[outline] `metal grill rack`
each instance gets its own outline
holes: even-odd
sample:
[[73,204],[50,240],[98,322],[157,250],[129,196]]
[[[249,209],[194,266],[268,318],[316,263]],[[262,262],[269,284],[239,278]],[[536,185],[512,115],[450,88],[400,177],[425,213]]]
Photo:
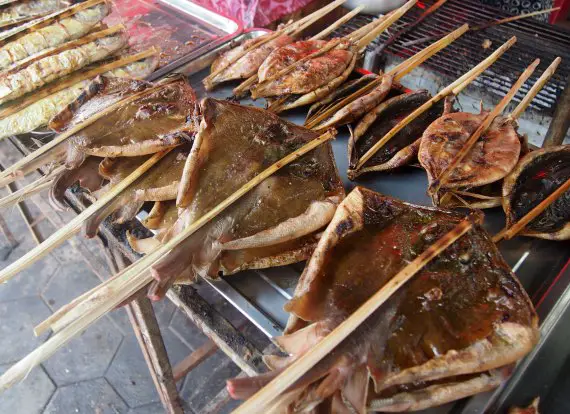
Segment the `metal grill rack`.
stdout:
[[[562,62],[557,72],[533,102],[532,108],[552,115],[557,100],[565,86],[570,70],[570,32],[529,18],[504,24],[477,31],[470,31],[423,64],[437,72],[454,79],[466,72],[512,36],[516,35],[518,39],[517,43],[471,85],[487,90],[500,97],[504,96],[525,67],[538,57],[542,60],[536,72],[518,92],[513,101],[518,102],[553,60],[558,56],[562,57]],[[476,0],[450,0],[430,16],[387,48],[386,52],[404,58],[408,58],[435,41],[434,36],[440,37],[468,22],[473,27],[511,16],[502,10],[493,8],[483,4]],[[369,47],[372,50],[406,25],[414,22],[434,1],[419,1],[418,6],[411,10]],[[338,29],[333,36],[343,36],[371,21],[372,15],[360,15]],[[483,45],[487,40],[491,42],[491,46],[485,49]],[[423,43],[409,44],[427,38],[431,38]]]

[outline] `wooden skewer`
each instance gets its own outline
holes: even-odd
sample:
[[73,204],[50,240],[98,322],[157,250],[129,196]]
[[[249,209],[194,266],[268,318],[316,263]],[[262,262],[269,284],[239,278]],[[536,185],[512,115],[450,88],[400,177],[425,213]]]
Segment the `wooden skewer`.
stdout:
[[37,180],[13,192],[9,195],[1,199],[0,200],[0,208],[6,208],[27,198],[50,187],[52,184],[54,176],[62,172],[66,168],[63,166],[58,167],[58,168],[46,175],[41,177]]
[[428,190],[429,195],[437,194],[442,185],[444,185],[460,163],[462,162],[482,135],[491,125],[497,116],[499,116],[510,102],[516,93],[524,84],[536,69],[541,59],[535,59],[532,64],[528,66],[497,106],[485,117],[483,121],[462,147],[436,180],[433,183]]
[[101,38],[117,33],[126,29],[124,25],[120,24],[97,32],[91,33],[83,37],[43,51],[15,63],[10,67],[0,73],[1,76],[5,76],[9,74],[14,73],[23,69],[32,63],[44,58],[61,52],[67,50],[72,49]]
[[45,87],[25,96],[21,99],[16,101],[12,104],[5,105],[0,111],[0,120],[13,114],[42,99],[84,80],[90,79],[104,73],[160,53],[158,49],[153,47],[147,50],[122,58],[120,58],[92,69],[78,72],[55,83],[49,84]]
[[61,228],[53,234],[40,245],[27,253],[18,260],[0,271],[0,283],[4,283],[21,271],[54,249],[76,233],[80,231],[81,227],[86,220],[100,210],[159,161],[159,160],[171,150],[166,150],[155,154],[135,170],[107,192],[98,200],[69,222],[65,227]]
[[91,125],[98,120],[113,112],[120,106],[133,102],[162,88],[171,83],[171,81],[166,81],[155,86],[120,100],[106,108],[98,113],[91,116],[82,122],[59,135],[38,149],[20,160],[5,170],[0,175],[0,186],[6,185],[18,177],[18,172],[25,168],[29,164],[39,157],[51,150],[81,130]]
[[488,196],[481,194],[470,192],[458,190],[452,190],[451,193],[458,194],[465,196],[483,200],[493,200],[500,199],[503,197],[499,196]]
[[469,219],[464,220],[453,229],[438,240],[415,259],[401,270],[358,309],[308,352],[298,359],[282,373],[234,411],[234,414],[252,414],[265,412],[266,408],[286,390],[334,349],[395,293],[401,287],[432,260],[448,247],[470,230],[474,224],[474,217],[470,215]]
[[343,24],[351,19],[363,10],[365,6],[358,6],[350,12],[343,16],[331,25],[314,36],[309,39],[312,40],[318,40],[322,39],[326,37]]
[[358,43],[357,50],[361,50],[364,48],[378,36],[383,32],[396,21],[399,19],[417,3],[417,0],[410,0],[384,19],[380,25],[360,39]]
[[503,239],[503,238],[508,240],[512,238],[522,230],[533,220],[537,217],[556,200],[566,192],[570,190],[570,179],[568,179],[563,184],[518,221],[509,228],[506,228],[493,237],[493,242],[497,243]]
[[212,83],[213,79],[254,48],[256,48],[283,35],[293,35],[299,33],[311,24],[345,2],[347,0],[337,0],[332,3],[289,25],[281,29],[267,35],[261,37],[252,42],[239,53],[234,56],[224,64],[220,66],[202,81],[206,84]]
[[558,67],[562,59],[558,56],[551,64],[543,73],[527,94],[515,109],[510,115],[509,117],[516,120],[526,109],[539,92],[546,84],[554,74]]
[[277,171],[315,148],[333,138],[335,134],[332,130],[322,135],[278,161],[259,174],[179,234],[152,253],[144,257],[121,272],[119,278],[115,279],[115,283],[110,283],[107,287],[109,294],[105,301],[99,302],[93,306],[92,311],[78,315],[74,320],[21,360],[6,371],[0,378],[0,390],[8,388],[24,378],[27,373],[52,355],[74,337],[82,332],[90,325],[152,281],[152,276],[146,270],[186,238],[194,233],[214,218],[229,206]]
[[513,37],[504,44],[493,53],[468,72],[442,90],[431,99],[407,116],[393,128],[381,139],[364,154],[359,161],[355,169],[360,170],[368,160],[392,138],[401,130],[416,118],[435,105],[438,101],[451,94],[456,95],[491,65],[516,42],[516,37]]
[[94,6],[98,4],[107,2],[109,0],[88,0],[86,1],[55,12],[40,19],[36,19],[27,24],[22,25],[20,29],[15,32],[11,32],[4,36],[0,36],[0,47],[21,37],[26,34],[51,24],[55,21],[63,19],[73,15],[80,11]]
[[523,19],[559,10],[562,8],[560,7],[556,7],[552,8],[546,9],[524,14],[501,19],[486,23],[479,26],[475,26],[471,29],[474,31],[481,30],[494,26],[506,23]]
[[[398,81],[404,76],[438,52],[453,42],[467,31],[469,26],[465,24],[433,44],[414,55],[398,65],[385,75],[393,77],[393,81]],[[317,114],[304,125],[308,128],[312,129],[319,125],[319,129],[327,126],[326,124],[320,125],[322,121],[331,116],[345,106],[371,91],[383,82],[383,76],[380,76],[362,88],[329,107],[327,110]]]

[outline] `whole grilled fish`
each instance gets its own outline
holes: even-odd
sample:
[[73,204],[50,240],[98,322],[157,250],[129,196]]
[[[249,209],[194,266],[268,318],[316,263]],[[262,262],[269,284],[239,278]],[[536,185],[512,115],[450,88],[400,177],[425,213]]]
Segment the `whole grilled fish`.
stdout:
[[43,16],[67,6],[67,4],[60,0],[24,0],[0,9],[0,26],[12,25],[22,21]]
[[110,6],[106,3],[101,3],[92,7],[80,11],[69,17],[25,35],[20,38],[0,47],[0,71],[15,63],[48,48],[51,48],[62,44],[70,40],[78,39],[86,34],[110,12]]
[[104,37],[72,49],[65,50],[60,53],[46,57],[32,63],[23,69],[15,73],[0,76],[0,104],[7,102],[39,88],[52,81],[71,73],[88,65],[106,58],[110,56],[125,46],[127,42],[126,34],[120,33],[113,35]]
[[[26,133],[48,124],[51,119],[79,96],[89,84],[91,80],[86,80],[77,83],[65,89],[38,101],[20,111],[1,120],[0,121],[0,139],[13,135]],[[153,56],[138,62],[134,62],[123,67],[104,73],[103,76],[112,77],[143,79],[152,73],[155,69],[158,63],[156,56]]]

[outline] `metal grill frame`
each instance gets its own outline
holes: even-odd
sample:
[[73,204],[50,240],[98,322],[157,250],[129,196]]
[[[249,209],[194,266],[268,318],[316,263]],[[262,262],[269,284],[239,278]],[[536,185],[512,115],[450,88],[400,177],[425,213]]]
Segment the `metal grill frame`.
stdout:
[[[519,102],[542,73],[555,58],[560,56],[562,61],[556,73],[534,100],[531,107],[536,110],[551,115],[556,107],[556,102],[566,85],[566,81],[570,72],[570,31],[529,18],[495,26],[477,31],[470,31],[423,64],[429,68],[453,80],[466,72],[489,55],[498,47],[514,35],[518,38],[517,43],[486,71],[471,84],[503,98],[523,70],[537,57],[541,59],[539,67],[514,98],[514,102]],[[511,16],[502,10],[489,7],[475,0],[449,0],[435,12],[387,48],[385,52],[406,59],[431,44],[435,39],[407,47],[405,43],[432,36],[442,37],[465,23],[469,23],[472,27]],[[435,0],[423,0],[369,46],[371,51],[405,26],[417,20],[424,10],[433,4]],[[359,15],[338,29],[332,36],[343,36],[371,21],[374,17],[370,15]],[[491,47],[483,49],[484,40],[491,40]]]

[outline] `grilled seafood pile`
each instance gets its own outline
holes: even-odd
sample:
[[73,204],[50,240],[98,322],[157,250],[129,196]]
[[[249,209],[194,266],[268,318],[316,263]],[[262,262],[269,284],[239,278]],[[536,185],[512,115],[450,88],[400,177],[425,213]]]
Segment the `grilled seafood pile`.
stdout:
[[[545,148],[531,152],[521,159],[518,164],[503,181],[502,194],[502,205],[507,218],[507,229],[522,218],[557,189],[570,179],[570,145],[561,146]],[[537,217],[528,224],[519,234],[526,236],[555,240],[570,240],[570,191],[567,191],[555,200]]]
[[[419,272],[336,348],[288,389],[273,412],[316,412],[321,408],[326,412],[394,412],[420,410],[495,388],[508,376],[511,365],[529,352],[538,339],[537,316],[525,291],[502,258],[495,245],[481,225],[477,225]],[[341,203],[304,271],[293,298],[285,307],[291,314],[285,335],[275,339],[286,355],[269,355],[264,359],[272,371],[257,377],[228,380],[228,390],[234,398],[247,398],[272,379],[329,333],[385,284],[403,267],[463,219],[462,215],[442,210],[415,206],[357,187]]]

